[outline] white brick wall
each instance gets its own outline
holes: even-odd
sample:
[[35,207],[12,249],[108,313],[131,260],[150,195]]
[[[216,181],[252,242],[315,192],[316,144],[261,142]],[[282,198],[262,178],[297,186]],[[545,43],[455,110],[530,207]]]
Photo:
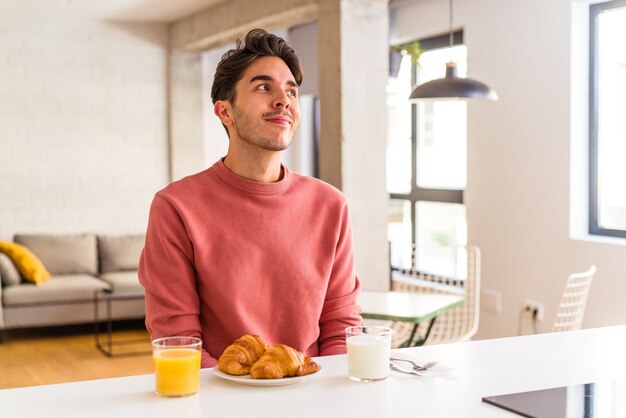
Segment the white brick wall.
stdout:
[[154,193],[168,182],[167,141],[167,27],[160,24],[129,24],[53,18],[19,18],[0,15],[0,240],[11,240],[16,232],[71,233],[75,232],[132,233],[145,231],[149,206]]

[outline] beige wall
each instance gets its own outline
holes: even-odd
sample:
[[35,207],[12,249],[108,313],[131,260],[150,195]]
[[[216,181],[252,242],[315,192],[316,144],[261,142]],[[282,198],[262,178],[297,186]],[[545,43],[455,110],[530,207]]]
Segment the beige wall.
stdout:
[[0,18],[0,239],[10,240],[15,232],[80,232],[89,231],[110,233],[141,232],[145,230],[149,205],[153,194],[168,181],[166,94],[167,31],[165,25],[149,24],[119,24],[73,19],[5,16]]
[[[516,335],[518,325],[518,315],[525,299],[542,301],[546,309],[545,320],[540,323],[539,331],[549,331],[568,274],[586,269],[595,262],[598,271],[591,293],[584,326],[593,327],[626,323],[626,306],[622,302],[626,293],[626,244],[573,239],[570,225],[584,224],[585,184],[579,177],[587,168],[577,160],[585,156],[586,108],[586,81],[584,72],[587,46],[584,37],[585,18],[572,15],[572,6],[584,6],[585,2],[566,0],[491,1],[487,0],[455,2],[454,27],[463,27],[468,51],[468,74],[472,77],[488,83],[498,91],[499,102],[472,102],[468,108],[468,182],[466,194],[470,242],[481,247],[483,258],[483,286],[502,294],[502,311],[498,313],[483,309],[478,339]],[[438,34],[447,30],[447,0],[425,0],[398,10],[396,38],[404,40]]]

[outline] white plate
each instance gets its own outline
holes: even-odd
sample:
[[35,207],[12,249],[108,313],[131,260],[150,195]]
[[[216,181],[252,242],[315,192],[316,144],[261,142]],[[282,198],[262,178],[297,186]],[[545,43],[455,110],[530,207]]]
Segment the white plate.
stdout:
[[227,374],[220,371],[215,366],[214,371],[215,375],[223,379],[235,382],[240,384],[254,386],[264,386],[268,387],[275,386],[281,386],[295,384],[303,381],[321,372],[321,368],[316,372],[308,375],[292,377],[288,377],[279,379],[253,379],[249,376],[251,375],[237,376]]

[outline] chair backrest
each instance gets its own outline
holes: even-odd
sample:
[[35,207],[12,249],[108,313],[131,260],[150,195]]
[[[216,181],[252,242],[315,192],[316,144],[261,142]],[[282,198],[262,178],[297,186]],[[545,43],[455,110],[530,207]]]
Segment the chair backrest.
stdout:
[[[437,317],[426,344],[466,341],[472,338],[478,330],[480,306],[480,276],[481,260],[479,247],[469,245],[465,247],[454,247],[465,253],[467,262],[465,279],[441,276],[421,272],[414,268],[399,271],[392,281],[392,290],[428,293],[452,294],[464,294],[465,298],[463,305],[452,309]],[[401,335],[406,333],[407,324],[396,324],[393,329],[397,334]],[[419,328],[423,328],[427,325],[423,324]]]
[[556,315],[553,327],[553,332],[573,330],[581,329],[589,293],[594,276],[596,272],[596,266],[592,265],[588,271],[581,273],[575,273],[570,275],[567,280],[559,308]]

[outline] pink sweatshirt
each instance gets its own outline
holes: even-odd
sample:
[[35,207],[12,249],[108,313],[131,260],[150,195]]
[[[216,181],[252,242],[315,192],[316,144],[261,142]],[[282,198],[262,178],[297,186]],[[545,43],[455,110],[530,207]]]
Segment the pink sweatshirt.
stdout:
[[281,343],[289,345],[309,356],[341,354],[346,352],[344,328],[361,324],[360,309],[355,303],[360,286],[354,272],[351,230],[347,204],[343,195],[336,189],[318,180],[293,173],[284,167],[284,177],[276,183],[265,184],[248,181],[232,173],[220,160],[209,169],[171,184],[156,194],[151,207],[145,247],[140,260],[139,279],[146,291],[146,325],[153,338],[178,335],[201,337],[203,341],[202,367],[212,367],[227,346],[244,334],[259,334],[270,345]]

